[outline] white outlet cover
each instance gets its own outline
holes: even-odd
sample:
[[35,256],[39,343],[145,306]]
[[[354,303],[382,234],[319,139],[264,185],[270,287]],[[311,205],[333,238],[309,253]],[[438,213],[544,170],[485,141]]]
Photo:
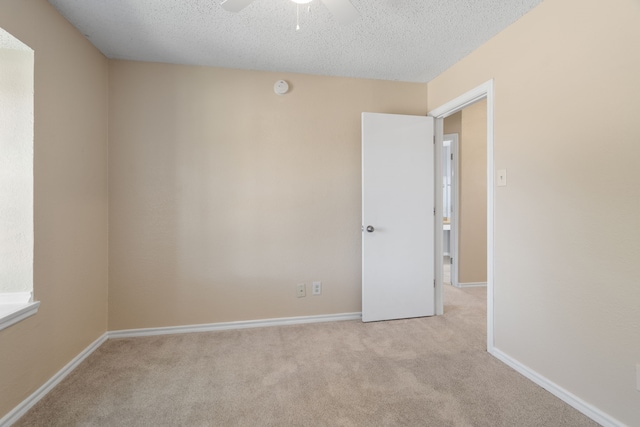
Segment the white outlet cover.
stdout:
[[298,284],[296,288],[296,294],[298,298],[305,297],[306,297],[306,286],[303,282],[302,284]]
[[321,295],[321,286],[322,286],[321,282],[317,281],[318,282],[312,282],[312,294],[315,295]]

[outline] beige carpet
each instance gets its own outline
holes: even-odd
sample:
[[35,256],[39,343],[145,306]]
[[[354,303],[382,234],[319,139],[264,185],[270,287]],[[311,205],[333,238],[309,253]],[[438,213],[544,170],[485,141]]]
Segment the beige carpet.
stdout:
[[485,322],[485,302],[477,289],[470,293],[445,285],[445,316],[365,324],[355,321],[140,338],[109,340],[17,423],[21,426],[492,426],[598,426],[590,420],[486,353]]
[[443,283],[446,284],[451,284],[451,270],[450,257],[446,255],[443,259]]

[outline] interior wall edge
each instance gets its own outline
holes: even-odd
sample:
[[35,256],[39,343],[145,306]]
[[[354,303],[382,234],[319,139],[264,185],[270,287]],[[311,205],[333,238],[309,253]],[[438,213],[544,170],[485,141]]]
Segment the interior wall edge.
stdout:
[[605,427],[623,427],[625,424],[591,404],[587,402],[530,368],[505,353],[498,348],[494,347],[489,353],[510,367],[530,380],[551,393],[558,398],[601,425]]

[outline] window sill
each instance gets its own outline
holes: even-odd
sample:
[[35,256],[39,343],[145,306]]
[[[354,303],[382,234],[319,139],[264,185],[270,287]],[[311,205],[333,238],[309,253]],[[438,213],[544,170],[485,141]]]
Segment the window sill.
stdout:
[[0,330],[4,329],[29,317],[37,313],[40,303],[39,301],[35,302],[31,302],[18,304],[0,304]]

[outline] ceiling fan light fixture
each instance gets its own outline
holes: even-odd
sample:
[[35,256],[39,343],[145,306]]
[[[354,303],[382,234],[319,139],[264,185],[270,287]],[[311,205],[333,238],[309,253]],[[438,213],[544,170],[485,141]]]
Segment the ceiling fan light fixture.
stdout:
[[[296,31],[300,31],[299,14],[299,6],[302,5],[308,4],[313,0],[290,0],[296,4]],[[311,7],[309,4],[308,8],[309,12]]]
[[[352,5],[351,0],[321,0],[321,2],[330,12],[339,24],[346,25],[358,19],[359,15],[358,10]],[[229,12],[237,13],[253,2],[255,0],[219,0],[222,7]],[[290,0],[296,4],[298,11],[300,5],[306,6],[310,9],[310,3],[314,0]]]

